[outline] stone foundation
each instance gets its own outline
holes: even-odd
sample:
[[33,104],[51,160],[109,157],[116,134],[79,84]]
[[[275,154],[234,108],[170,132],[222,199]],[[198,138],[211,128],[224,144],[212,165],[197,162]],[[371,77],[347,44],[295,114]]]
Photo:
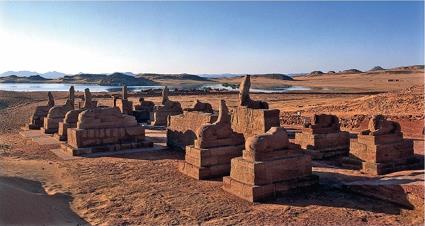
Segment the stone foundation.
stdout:
[[44,126],[44,119],[47,115],[51,107],[49,106],[37,106],[33,114],[30,118],[30,123],[25,126],[29,129],[39,129]]
[[170,147],[176,148],[184,150],[186,146],[194,144],[194,140],[196,140],[196,132],[203,124],[208,123],[214,123],[217,119],[217,115],[209,113],[199,112],[192,112],[184,111],[184,113],[180,115],[171,116],[170,119],[169,125],[167,129],[167,145]]
[[133,103],[127,99],[118,99],[116,103],[118,108],[120,109],[121,113],[125,114],[132,115],[133,109]]
[[220,177],[227,175],[229,175],[231,166],[231,159],[242,155],[243,145],[244,144],[236,146],[228,146],[205,149],[197,148],[193,146],[187,146],[186,149],[185,162],[179,163],[179,170],[183,173],[198,180],[202,179],[206,179]]
[[300,145],[302,149],[304,149],[311,155],[313,159],[321,159],[338,156],[347,156],[349,152],[350,140],[350,136],[348,132],[341,131],[332,133],[314,134],[310,132],[303,129],[302,133],[296,133],[294,142]]
[[271,154],[262,161],[250,161],[240,157],[232,159],[231,164],[231,172],[229,177],[223,177],[223,188],[224,190],[250,202],[254,202],[273,198],[279,195],[299,190],[305,188],[310,188],[314,185],[318,184],[318,177],[312,174],[312,168],[311,157],[297,150],[286,150]]
[[145,140],[145,131],[143,127],[137,126],[132,127],[114,128],[104,128],[86,129],[70,128],[67,130],[68,136],[68,143],[62,146],[65,150],[73,155],[79,155],[105,151],[116,151],[135,148],[152,147],[153,143]]
[[311,156],[296,148],[298,146],[289,142],[288,135],[285,129],[280,127],[272,127],[268,132],[247,138],[242,157],[236,157],[231,160],[231,167],[230,176],[223,179],[223,189],[228,192],[248,201],[253,202],[273,198],[281,194],[308,188],[310,188],[314,185],[318,184],[318,177],[312,174],[312,165]]
[[367,135],[358,135],[357,141],[351,141],[350,146],[350,157],[343,159],[343,165],[350,168],[359,169],[366,173],[374,175],[380,175],[402,170],[411,169],[420,165],[420,163],[414,156],[413,141],[403,139],[403,135],[400,131],[399,133],[381,135],[377,136]]
[[75,128],[77,125],[77,123],[72,123],[59,122],[59,125],[58,132],[54,134],[54,137],[60,141],[67,141],[67,129],[70,128]]
[[279,127],[280,125],[279,115],[280,111],[277,109],[270,110],[268,109],[253,109],[241,106],[234,109],[233,110],[231,118],[232,129],[238,133],[242,133],[245,137],[249,137],[267,132],[271,127]]
[[63,122],[64,118],[53,118],[45,117],[44,120],[44,125],[42,129],[46,134],[53,134],[57,132],[58,132],[59,127],[59,123],[62,122]]
[[154,126],[168,126],[168,120],[170,116],[172,116],[182,114],[182,111],[169,111],[164,108],[159,108],[162,106],[158,106],[158,107],[154,113],[154,120],[152,124]]

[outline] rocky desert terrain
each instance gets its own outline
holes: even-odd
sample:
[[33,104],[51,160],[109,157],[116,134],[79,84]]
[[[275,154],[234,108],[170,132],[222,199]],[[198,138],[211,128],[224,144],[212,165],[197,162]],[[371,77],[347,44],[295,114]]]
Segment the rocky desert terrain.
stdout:
[[[65,160],[52,153],[50,149],[58,148],[57,144],[40,145],[21,136],[20,129],[27,121],[35,106],[45,104],[47,99],[46,92],[12,92],[0,91],[0,207],[0,224],[34,224],[51,225],[74,224],[112,225],[131,224],[189,224],[228,225],[232,224],[337,225],[420,225],[424,224],[423,193],[423,169],[395,173],[378,178],[372,178],[356,171],[336,168],[332,163],[324,161],[314,163],[313,173],[320,176],[320,186],[316,190],[282,197],[270,202],[252,203],[241,200],[223,191],[221,180],[197,181],[180,174],[176,164],[184,159],[184,153],[170,149],[153,152],[94,158],[80,158]],[[291,80],[279,80],[260,77],[251,79],[254,87],[274,87],[280,85],[297,85],[318,88],[305,92],[253,94],[252,99],[268,101],[270,107],[281,111],[281,126],[295,129],[301,127],[303,119],[317,113],[331,113],[340,117],[343,129],[355,133],[365,128],[370,115],[381,113],[399,122],[406,137],[415,141],[415,155],[423,159],[424,103],[424,69],[409,70],[401,72],[326,74],[318,76],[301,76]],[[170,99],[181,102],[183,107],[187,107],[196,99],[211,103],[216,110],[220,99],[225,99],[230,109],[236,106],[239,94],[226,92],[203,95],[171,95]],[[108,93],[94,93],[94,98],[104,105],[111,105],[112,101]],[[66,92],[54,92],[57,104],[65,101]],[[373,193],[394,193],[403,195],[377,198]],[[346,185],[357,181],[373,181],[366,186]],[[220,82],[237,83],[237,78],[219,79]],[[145,97],[159,104],[160,96]],[[139,94],[132,93],[130,99],[137,102]],[[152,135],[161,131],[150,131]]]

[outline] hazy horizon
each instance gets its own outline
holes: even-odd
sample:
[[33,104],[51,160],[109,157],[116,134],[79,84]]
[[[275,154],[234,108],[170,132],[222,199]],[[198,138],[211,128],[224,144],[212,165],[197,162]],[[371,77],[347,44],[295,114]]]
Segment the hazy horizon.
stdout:
[[128,72],[139,73],[239,74],[290,73],[305,73],[317,70],[326,72],[330,70],[339,71],[354,68],[365,71],[375,66],[381,66],[385,68],[423,64],[424,58],[424,13],[423,2],[0,2],[0,53],[1,57],[0,72],[29,70],[41,73],[56,71],[67,74]]

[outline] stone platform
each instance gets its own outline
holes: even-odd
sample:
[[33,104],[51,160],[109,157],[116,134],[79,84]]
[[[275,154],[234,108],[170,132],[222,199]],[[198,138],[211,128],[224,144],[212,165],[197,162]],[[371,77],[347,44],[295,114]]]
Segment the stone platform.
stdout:
[[214,178],[224,176],[229,174],[231,166],[230,163],[232,158],[237,157],[242,155],[243,145],[218,147],[206,149],[197,148],[192,145],[186,147],[185,162],[179,162],[179,170],[183,173],[191,177],[199,180],[204,179]]
[[172,116],[170,116],[170,120],[169,125],[167,128],[167,145],[171,147],[180,149],[184,150],[187,145],[193,145],[196,138],[196,132],[203,124],[208,123],[214,123],[217,119],[217,115],[209,113],[193,111],[192,112],[184,111],[183,114]]
[[45,134],[43,131],[39,130],[28,130],[27,126],[26,128],[25,126],[22,131],[19,132],[19,134],[23,137],[36,143],[43,146],[44,145],[55,145],[55,144],[59,145],[60,143],[50,135],[49,134]]
[[268,110],[270,109],[254,109],[243,106],[239,106],[232,110],[231,122],[232,128],[235,132],[243,134],[245,138],[264,133],[268,131],[272,127],[276,127],[280,126],[280,122],[279,115],[280,111],[277,109]]
[[417,168],[421,166],[421,162],[414,157],[413,142],[414,141],[403,139],[402,132],[394,134],[387,134],[378,136],[364,135],[359,134],[357,140],[351,141],[350,146],[350,156],[343,159],[343,166],[349,168],[361,170],[365,173],[375,175],[380,175],[398,171]]
[[93,153],[104,151],[117,151],[127,149],[135,148],[152,147],[153,143],[145,139],[145,131],[143,127],[137,126],[131,126],[133,127],[111,128],[104,128],[84,129],[72,128],[68,129],[68,143],[61,146],[73,155],[77,155]]
[[77,123],[71,123],[73,124],[63,122],[59,122],[58,130],[59,131],[52,136],[60,141],[66,141],[67,139],[67,129],[70,128],[75,128],[77,125]]
[[89,147],[75,148],[65,143],[62,143],[61,146],[62,150],[63,150],[70,155],[75,156],[82,156],[97,153],[102,153],[102,151],[105,155],[109,155],[118,152],[122,152],[126,150],[145,148],[148,148],[153,147],[153,142],[149,140],[143,140],[145,141],[123,143],[115,144],[107,144],[91,146]]
[[318,183],[318,176],[312,175],[311,158],[310,156],[302,153],[298,150],[288,150],[281,153],[271,155],[263,161],[250,161],[240,157],[232,159],[232,169],[229,177],[223,177],[223,189],[228,192],[248,201],[253,202],[271,199],[283,194],[310,188]]
[[44,133],[49,134],[53,134],[58,132],[59,127],[59,123],[62,122],[63,122],[63,118],[51,118],[45,117],[44,120],[44,126],[41,128],[40,128]]
[[350,142],[350,135],[348,132],[342,131],[332,133],[318,134],[314,134],[303,129],[302,133],[295,133],[295,143],[300,145],[302,149],[306,150],[312,157],[312,159],[317,160],[329,158],[337,156],[347,156],[349,152]]

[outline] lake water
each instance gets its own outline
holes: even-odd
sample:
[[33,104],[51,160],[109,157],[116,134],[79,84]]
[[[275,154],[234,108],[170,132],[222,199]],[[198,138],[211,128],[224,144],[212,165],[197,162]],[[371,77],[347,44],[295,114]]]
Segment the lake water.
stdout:
[[[121,86],[102,86],[94,84],[72,84],[50,83],[0,83],[0,90],[11,91],[29,92],[36,91],[68,91],[71,85],[73,85],[76,91],[84,91],[85,88],[89,88],[91,92],[106,92],[117,91],[121,90]],[[283,87],[276,87],[268,89],[259,89],[251,88],[250,91],[253,92],[272,93],[276,93],[292,91],[306,91],[311,89],[309,87],[297,86],[287,86]],[[238,88],[234,88],[220,84],[206,84],[202,85],[174,86],[169,86],[170,89],[178,88],[181,89],[197,89],[201,90],[209,88],[215,89],[230,90],[238,91]],[[138,91],[152,89],[162,89],[164,86],[128,86],[129,91]]]

